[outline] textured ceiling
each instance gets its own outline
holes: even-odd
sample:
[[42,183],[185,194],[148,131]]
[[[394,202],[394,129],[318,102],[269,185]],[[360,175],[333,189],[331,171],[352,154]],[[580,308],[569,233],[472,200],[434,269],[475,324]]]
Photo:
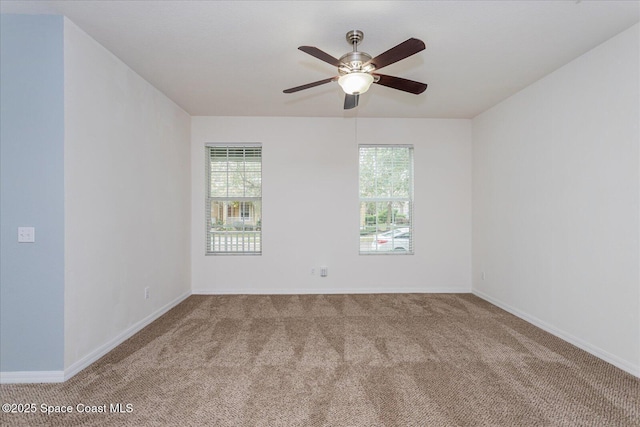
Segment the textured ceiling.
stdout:
[[[257,1],[3,1],[0,5],[1,13],[32,13],[65,15],[152,84],[192,115],[240,116],[405,117],[471,118],[639,21],[640,10],[638,1]],[[347,111],[342,110],[343,94],[336,82],[292,94],[282,94],[283,89],[330,77],[337,73],[333,67],[296,49],[301,45],[315,46],[336,57],[350,51],[344,35],[350,29],[361,29],[366,35],[358,49],[374,56],[411,37],[422,39],[428,48],[414,56],[384,68],[383,73],[429,83],[428,91],[418,96],[375,85],[361,97],[359,108]]]

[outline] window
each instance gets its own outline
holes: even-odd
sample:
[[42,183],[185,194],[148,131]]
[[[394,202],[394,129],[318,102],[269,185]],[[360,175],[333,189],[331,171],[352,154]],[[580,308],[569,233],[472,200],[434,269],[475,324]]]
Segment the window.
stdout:
[[359,187],[360,209],[360,254],[413,254],[413,241],[412,237],[413,225],[412,219],[413,199],[413,147],[409,146],[394,145],[384,146],[360,145],[359,150]]
[[207,145],[206,149],[207,167],[206,230],[206,254],[261,254],[262,211],[261,206],[261,145]]

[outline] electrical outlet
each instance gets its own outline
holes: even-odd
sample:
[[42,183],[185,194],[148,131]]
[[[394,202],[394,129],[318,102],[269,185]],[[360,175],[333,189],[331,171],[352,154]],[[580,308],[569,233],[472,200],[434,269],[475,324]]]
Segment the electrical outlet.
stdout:
[[481,273],[481,279],[484,280],[486,279],[486,275],[484,271]]
[[320,276],[323,277],[327,277],[328,273],[328,267],[324,266],[320,267]]
[[145,299],[149,299],[150,297],[150,289],[149,287],[145,287],[144,290],[144,297]]

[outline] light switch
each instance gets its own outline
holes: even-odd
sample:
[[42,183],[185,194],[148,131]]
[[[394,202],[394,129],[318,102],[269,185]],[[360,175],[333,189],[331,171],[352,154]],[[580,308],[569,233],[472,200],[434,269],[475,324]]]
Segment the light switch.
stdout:
[[18,242],[21,243],[31,243],[35,242],[35,227],[18,227]]

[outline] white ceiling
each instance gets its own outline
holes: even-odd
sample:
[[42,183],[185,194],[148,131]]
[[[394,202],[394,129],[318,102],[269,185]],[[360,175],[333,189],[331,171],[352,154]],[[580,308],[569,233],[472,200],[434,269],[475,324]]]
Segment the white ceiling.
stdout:
[[[471,118],[639,21],[639,1],[308,1],[3,1],[0,5],[1,13],[63,14],[192,115],[239,116],[290,116]],[[374,56],[411,37],[419,38],[427,44],[426,50],[383,69],[382,73],[428,83],[427,92],[418,96],[375,85],[361,97],[359,108],[343,111],[343,94],[336,82],[292,94],[283,94],[281,90],[337,75],[333,67],[296,49],[301,45],[315,46],[337,58],[352,49],[345,39],[345,32],[360,28],[366,35],[358,49]]]

